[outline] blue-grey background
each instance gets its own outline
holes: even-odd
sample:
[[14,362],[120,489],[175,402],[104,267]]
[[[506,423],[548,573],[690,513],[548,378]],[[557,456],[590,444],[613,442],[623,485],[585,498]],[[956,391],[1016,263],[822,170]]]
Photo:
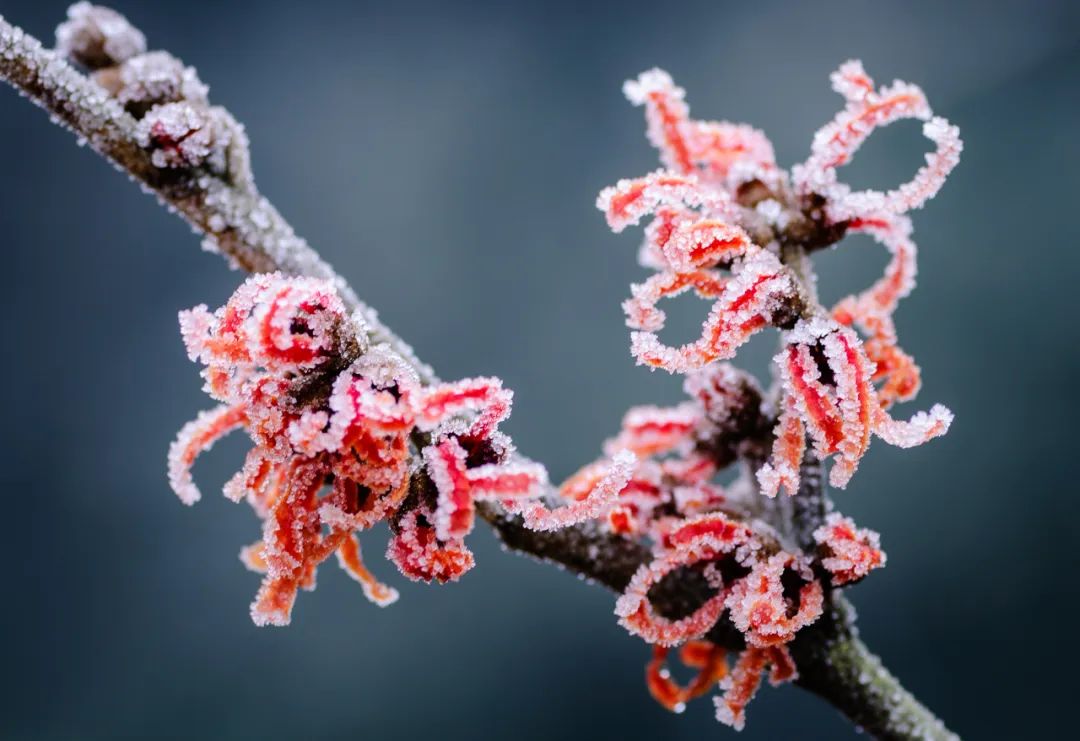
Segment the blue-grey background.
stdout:
[[[900,77],[923,84],[937,112],[960,124],[967,149],[940,197],[915,216],[921,284],[897,314],[902,340],[924,368],[924,393],[909,412],[941,400],[958,414],[948,437],[907,453],[877,443],[839,505],[883,534],[890,566],[854,590],[864,636],[911,689],[970,738],[1057,737],[1074,727],[1077,548],[1077,246],[1080,86],[1080,6],[1071,2],[844,2],[395,3],[117,2],[151,41],[185,58],[249,129],[259,184],[296,226],[445,378],[498,373],[518,393],[509,432],[559,478],[591,458],[629,404],[676,400],[678,381],[633,366],[618,304],[643,272],[633,262],[640,233],[610,234],[592,204],[600,187],[656,167],[640,113],[620,97],[621,80],[657,64],[684,85],[696,116],[752,122],[769,133],[784,164],[804,158],[812,134],[840,105],[826,78],[841,60],[858,56],[881,82]],[[259,536],[251,512],[212,495],[241,460],[241,438],[220,446],[197,467],[206,501],[186,510],[166,488],[163,456],[176,429],[208,403],[177,336],[176,310],[198,303],[220,304],[240,281],[179,222],[8,89],[0,90],[0,230],[3,254],[0,475],[3,489],[0,734],[4,738],[616,739],[724,737],[707,699],[675,718],[649,700],[641,676],[648,649],[615,625],[612,596],[544,565],[501,553],[486,530],[472,536],[480,565],[456,586],[425,588],[406,583],[382,557],[384,534],[363,540],[373,569],[403,591],[398,605],[378,610],[330,563],[315,594],[302,594],[290,629],[256,629],[246,613],[258,580],[237,562],[238,548]],[[746,738],[851,739],[853,730],[826,705],[789,687],[764,690],[750,708]],[[897,184],[919,164],[926,145],[911,121],[876,134],[846,174],[860,186]],[[883,251],[868,241],[853,240],[818,259],[827,299],[868,284],[886,263]],[[65,10],[62,1],[2,0],[0,13],[47,39]],[[676,304],[676,333],[689,337],[705,306]],[[741,358],[763,371],[774,337],[754,341]]]

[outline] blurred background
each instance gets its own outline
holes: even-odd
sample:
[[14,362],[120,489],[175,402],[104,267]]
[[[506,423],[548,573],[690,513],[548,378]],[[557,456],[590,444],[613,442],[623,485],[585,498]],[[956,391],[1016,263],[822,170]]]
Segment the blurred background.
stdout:
[[[630,404],[677,400],[679,381],[633,366],[619,303],[646,273],[634,263],[640,231],[611,235],[593,204],[600,187],[656,168],[642,118],[619,94],[622,80],[657,64],[685,87],[695,116],[749,122],[769,133],[783,165],[804,159],[813,132],[841,106],[826,77],[842,60],[859,56],[879,82],[899,77],[922,84],[937,112],[961,126],[965,156],[940,196],[914,216],[920,253],[919,287],[896,314],[902,341],[923,366],[925,389],[906,414],[940,400],[958,415],[948,437],[905,453],[878,442],[838,505],[862,524],[881,530],[890,566],[853,590],[864,638],[915,693],[965,737],[1003,739],[1068,736],[1075,683],[1077,399],[1073,388],[1080,370],[1073,281],[1080,270],[1076,233],[1080,156],[1080,6],[1072,2],[942,2],[395,3],[115,2],[150,40],[197,67],[213,96],[248,126],[260,188],[444,378],[497,373],[518,394],[508,432],[559,479],[592,458]],[[300,596],[290,629],[256,629],[247,614],[259,578],[243,570],[236,553],[259,534],[249,510],[213,495],[190,511],[167,488],[163,458],[176,429],[209,403],[178,339],[176,312],[197,303],[221,304],[240,281],[179,222],[6,87],[0,91],[0,223],[6,265],[0,303],[5,350],[0,387],[5,580],[0,734],[3,738],[532,739],[701,739],[727,736],[705,698],[675,718],[650,700],[642,680],[649,649],[615,624],[612,595],[544,565],[502,553],[484,528],[471,537],[479,566],[456,585],[426,588],[407,583],[382,557],[384,533],[363,540],[371,567],[403,593],[393,608],[378,610],[330,563],[317,592]],[[764,689],[749,709],[745,738],[851,739],[855,731],[830,708],[793,687]],[[856,186],[890,186],[910,177],[927,146],[914,122],[876,133],[845,174]],[[886,262],[883,249],[860,237],[818,257],[824,298],[833,300],[874,280]],[[50,43],[65,2],[3,0],[0,13]],[[246,444],[235,436],[199,463],[202,490],[212,495],[239,464]],[[689,338],[707,310],[704,304],[675,303],[674,339]],[[740,361],[763,373],[776,337],[752,342]]]

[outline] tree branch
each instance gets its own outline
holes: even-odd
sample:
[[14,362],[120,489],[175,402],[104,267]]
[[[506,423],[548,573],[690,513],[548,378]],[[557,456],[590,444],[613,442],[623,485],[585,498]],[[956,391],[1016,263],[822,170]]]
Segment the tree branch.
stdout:
[[[375,314],[256,189],[247,164],[247,142],[238,123],[227,117],[234,127],[227,172],[221,173],[204,167],[158,168],[137,136],[137,121],[107,91],[38,41],[0,18],[0,76],[139,184],[206,237],[208,246],[222,254],[233,266],[252,272],[278,271],[332,281],[347,304],[361,314],[373,342],[387,343],[414,365],[425,383],[437,378],[404,341],[379,322]],[[867,732],[881,739],[954,738],[927,709],[918,703],[861,643],[853,626],[850,605],[837,593],[832,593],[826,613],[815,624],[800,632],[790,646],[800,673],[798,684],[829,702]],[[638,567],[652,560],[650,549],[638,541],[606,533],[592,524],[541,533],[525,528],[519,519],[490,504],[480,503],[479,512],[509,549],[560,565],[614,591],[623,591]],[[706,580],[690,574],[658,586],[653,601],[659,612],[677,618],[695,609],[711,592]],[[801,527],[790,535],[802,545],[809,543],[806,528],[819,520],[826,507],[819,462],[808,460],[797,506],[814,515],[792,514]],[[732,650],[743,648],[741,633],[723,621],[707,637]],[[816,235],[813,240],[827,242],[831,235]]]
[[49,113],[54,122],[66,128],[115,165],[206,238],[205,246],[221,253],[232,265],[250,272],[273,272],[330,280],[348,306],[361,314],[369,329],[370,341],[387,343],[412,364],[426,383],[436,380],[432,370],[417,358],[411,347],[379,321],[376,312],[361,301],[349,285],[293,229],[272,204],[258,192],[247,165],[247,142],[239,125],[230,158],[232,165],[225,176],[203,168],[159,168],[151,161],[151,153],[138,142],[136,120],[107,91],[37,40],[0,17],[0,77]]

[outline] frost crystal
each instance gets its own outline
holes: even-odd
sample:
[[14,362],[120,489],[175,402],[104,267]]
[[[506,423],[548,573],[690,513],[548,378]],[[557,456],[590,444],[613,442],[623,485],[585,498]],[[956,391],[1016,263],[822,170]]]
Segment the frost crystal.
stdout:
[[56,47],[59,52],[92,69],[110,66],[120,63],[146,50],[146,40],[142,33],[131,25],[123,15],[106,7],[93,5],[88,2],[79,2],[70,6],[67,11],[68,20],[60,24],[56,30]]

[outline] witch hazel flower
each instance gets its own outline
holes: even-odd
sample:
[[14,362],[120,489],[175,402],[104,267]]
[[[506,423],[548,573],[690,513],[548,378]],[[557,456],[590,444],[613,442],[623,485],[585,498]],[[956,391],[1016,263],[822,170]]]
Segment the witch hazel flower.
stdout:
[[[615,232],[638,222],[643,215],[657,214],[655,226],[647,230],[643,262],[660,270],[646,282],[632,287],[632,296],[623,306],[632,335],[631,351],[640,364],[683,374],[714,361],[733,357],[737,348],[763,327],[788,321],[799,299],[792,278],[777,256],[754,243],[746,232],[734,224],[735,205],[727,191],[714,189],[695,174],[677,174],[661,171],[635,181],[626,180],[601,192],[597,203]],[[657,306],[660,299],[677,296],[689,290],[714,303],[698,340],[678,347],[667,346],[658,338],[666,317]],[[730,268],[731,276],[720,275],[720,267]]]
[[330,282],[305,278],[289,278],[276,273],[253,276],[215,313],[202,306],[180,313],[181,332],[190,357],[202,364],[207,393],[222,404],[183,427],[169,454],[169,481],[185,505],[200,499],[190,471],[198,455],[232,430],[244,428],[254,444],[240,472],[224,486],[227,498],[247,501],[263,524],[262,539],[241,551],[242,562],[265,577],[250,611],[257,625],[287,625],[298,590],[314,588],[317,566],[332,555],[375,604],[386,605],[396,600],[396,591],[378,581],[364,565],[356,535],[385,520],[394,532],[386,554],[405,576],[418,581],[453,582],[475,564],[464,540],[472,529],[476,501],[496,501],[523,511],[528,525],[547,530],[593,517],[620,492],[636,459],[629,453],[618,453],[595,481],[577,481],[570,502],[551,508],[537,500],[550,494],[545,468],[514,455],[512,444],[497,428],[510,413],[512,394],[494,377],[423,386],[411,366],[385,345],[368,346],[363,320],[350,315]]
[[[643,264],[658,272],[634,287],[623,307],[631,330],[631,352],[639,363],[683,374],[733,355],[756,332],[771,325],[785,332],[787,347],[775,358],[782,381],[772,458],[757,473],[764,494],[798,491],[798,470],[809,436],[819,457],[836,456],[829,480],[837,488],[847,485],[873,435],[906,448],[945,433],[953,416],[939,405],[902,423],[885,412],[894,403],[913,399],[921,383],[918,365],[898,345],[892,312],[914,286],[916,250],[905,211],[918,207],[935,194],[957,161],[961,147],[956,128],[934,115],[918,87],[900,82],[878,89],[858,62],[847,62],[832,76],[833,86],[847,100],[847,107],[815,136],[810,159],[788,176],[777,167],[766,138],[750,127],[690,120],[683,93],[664,72],[652,69],[624,86],[628,99],[646,108],[647,134],[667,169],[605,189],[596,202],[616,232],[651,215],[641,254]],[[827,318],[816,306],[812,291],[779,259],[781,244],[793,238],[787,230],[793,224],[816,227],[830,240],[848,231],[868,233],[893,255],[884,277],[864,293],[842,300]],[[874,129],[906,117],[926,120],[925,132],[938,146],[912,181],[888,193],[854,192],[836,179],[837,168],[846,163]],[[679,347],[666,346],[658,336],[667,319],[658,302],[688,291],[713,303],[698,340]]]
[[873,383],[875,371],[856,333],[830,319],[800,320],[786,338],[786,345],[774,359],[781,373],[783,410],[778,423],[771,462],[759,470],[758,479],[766,496],[774,496],[781,485],[793,496],[798,490],[798,468],[804,452],[806,435],[800,433],[801,428],[807,433],[819,458],[835,457],[829,480],[834,487],[843,488],[849,482],[874,435],[893,445],[906,448],[918,445],[946,433],[952,421],[952,414],[943,406],[935,405],[927,412],[920,412],[907,421],[896,420],[888,414]]
[[[744,709],[755,693],[765,671],[772,666],[772,680],[775,685],[797,676],[787,645],[800,629],[812,623],[822,614],[824,593],[806,558],[782,550],[772,534],[717,512],[687,520],[668,534],[663,544],[657,548],[654,561],[640,568],[615,606],[622,625],[656,647],[645,676],[651,693],[665,707],[679,713],[688,701],[718,686],[722,694],[716,698],[718,719],[738,729],[743,725]],[[675,571],[695,568],[704,563],[714,594],[690,614],[677,620],[660,616],[650,602],[650,591]],[[700,641],[726,614],[745,639],[747,647],[737,654],[733,668],[728,670],[725,651],[715,646],[708,650]],[[684,662],[701,670],[691,683],[683,687],[673,681],[663,664],[670,646],[681,645]]]
[[[641,264],[659,271],[646,282],[632,287],[632,297],[623,306],[632,335],[632,353],[640,364],[683,373],[717,360],[728,358],[757,331],[771,324],[786,324],[800,300],[793,281],[775,254],[762,247],[739,225],[740,209],[736,196],[743,183],[758,179],[780,186],[783,176],[775,164],[771,145],[761,132],[741,124],[692,121],[683,94],[664,71],[652,70],[625,84],[624,91],[633,104],[645,105],[649,139],[659,150],[666,169],[635,180],[623,180],[601,192],[596,203],[616,233],[653,215],[640,256]],[[659,299],[676,296],[690,290],[713,303],[699,340],[674,348],[661,342],[657,333],[664,327],[665,315],[657,306]],[[731,276],[721,275],[721,269],[730,269]]]

